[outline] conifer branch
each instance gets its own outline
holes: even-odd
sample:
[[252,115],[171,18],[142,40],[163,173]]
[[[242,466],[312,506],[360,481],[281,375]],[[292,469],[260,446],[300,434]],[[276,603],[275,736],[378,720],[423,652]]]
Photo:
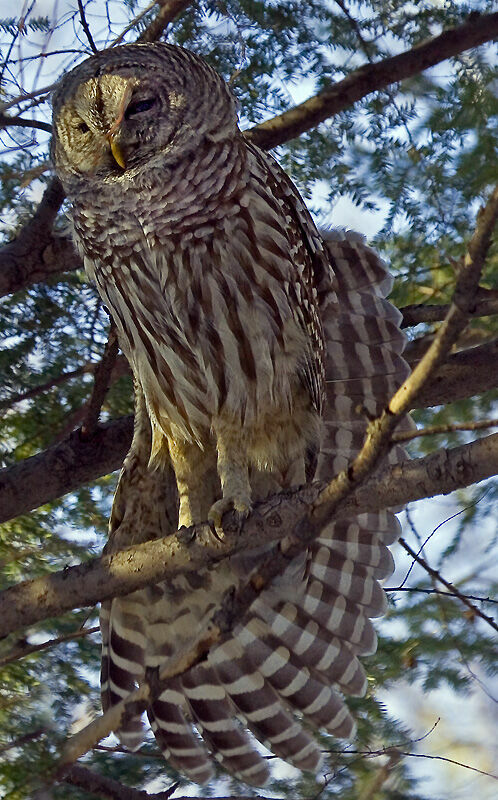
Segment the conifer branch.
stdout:
[[246,137],[263,149],[270,149],[289,141],[351,106],[356,102],[371,93],[385,88],[389,85],[406,79],[466,50],[479,46],[494,39],[498,34],[498,12],[485,15],[471,15],[465,23],[417,45],[407,51],[375,63],[368,63],[353,72],[345,78],[291,109],[244,132]]

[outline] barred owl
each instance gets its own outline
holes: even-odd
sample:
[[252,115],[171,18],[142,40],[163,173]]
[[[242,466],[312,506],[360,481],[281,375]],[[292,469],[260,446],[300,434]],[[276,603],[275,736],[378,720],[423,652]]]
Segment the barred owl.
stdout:
[[[294,185],[271,157],[255,147],[238,129],[234,100],[222,79],[199,56],[166,43],[122,46],[93,56],[64,76],[54,96],[53,162],[69,199],[75,244],[114,319],[135,379],[136,409],[134,440],[120,477],[110,523],[109,552],[209,519],[218,527],[229,508],[243,517],[258,499],[313,479],[326,480],[346,466],[362,444],[367,414],[377,414],[406,374],[398,312],[384,299],[391,283],[382,263],[358,236],[337,232],[319,233]],[[267,762],[256,740],[301,770],[317,770],[322,759],[312,727],[342,738],[352,736],[355,725],[342,695],[363,695],[367,680],[358,656],[374,652],[377,639],[370,619],[385,612],[385,596],[377,581],[391,574],[392,560],[387,548],[399,532],[395,517],[386,510],[327,525],[317,540],[258,598],[227,640],[213,647],[203,661],[166,683],[146,712],[158,743],[169,762],[193,781],[205,782],[212,774],[212,757],[243,782],[260,786],[268,777]],[[105,709],[127,695],[146,676],[152,676],[207,625],[226,590],[241,585],[266,555],[261,548],[220,564],[216,569],[169,580],[102,605],[102,696]],[[140,714],[126,718],[118,735],[133,750],[144,736]],[[167,476],[172,465],[176,479],[178,516],[172,515]]]

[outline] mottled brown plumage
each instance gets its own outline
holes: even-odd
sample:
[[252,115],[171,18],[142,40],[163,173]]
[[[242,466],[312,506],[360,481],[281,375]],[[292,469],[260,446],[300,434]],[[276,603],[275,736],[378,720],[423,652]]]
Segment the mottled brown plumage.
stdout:
[[[96,55],[65,76],[54,97],[53,159],[70,201],[75,242],[118,328],[121,346],[130,361],[136,384],[136,432],[117,489],[110,526],[110,552],[210,517],[219,526],[225,509],[246,513],[254,500],[314,477],[326,479],[345,466],[362,444],[366,414],[376,414],[406,374],[398,314],[384,298],[391,285],[382,263],[358,236],[334,232],[320,235],[295,187],[272,158],[246,141],[238,129],[233,99],[221,78],[196,55],[167,44],[125,46]],[[355,726],[340,693],[362,695],[367,684],[358,656],[375,650],[375,633],[369,618],[384,612],[385,599],[377,581],[390,573],[392,560],[386,547],[398,534],[395,517],[386,511],[327,526],[315,543],[253,605],[228,642],[213,648],[205,661],[169,683],[147,712],[158,743],[171,763],[194,781],[206,781],[212,773],[209,752],[228,770],[247,783],[262,784],[268,767],[253,744],[252,734],[276,754],[303,769],[317,769],[321,758],[318,745],[300,719],[343,738],[351,735]],[[167,581],[103,605],[101,617],[103,638],[102,691],[104,709],[126,695],[149,670],[157,670],[206,626],[225,591],[246,579],[262,557],[261,551],[230,560],[212,571]],[[165,477],[172,463],[179,494],[179,520],[172,519]],[[124,743],[136,748],[143,737],[140,718],[131,718],[119,733]]]

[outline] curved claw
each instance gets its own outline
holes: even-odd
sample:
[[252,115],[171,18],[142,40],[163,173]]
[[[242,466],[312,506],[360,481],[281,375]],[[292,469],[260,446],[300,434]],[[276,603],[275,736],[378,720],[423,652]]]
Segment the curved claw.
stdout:
[[241,524],[246,519],[250,512],[251,508],[251,500],[249,496],[240,495],[242,496],[229,497],[231,496],[224,497],[214,503],[211,507],[208,513],[208,520],[214,525],[216,529],[222,529],[222,521],[223,515],[229,511],[235,511]]

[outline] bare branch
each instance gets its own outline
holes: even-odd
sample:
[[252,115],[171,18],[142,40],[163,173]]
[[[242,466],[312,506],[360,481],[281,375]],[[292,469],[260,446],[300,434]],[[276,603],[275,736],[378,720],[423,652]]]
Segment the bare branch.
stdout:
[[461,399],[476,396],[492,389],[496,389],[498,385],[498,338],[490,343],[462,351],[451,356],[446,361],[437,371],[429,383],[420,392],[416,399],[415,408],[427,408],[454,402]]
[[488,15],[471,16],[467,22],[457,27],[447,30],[438,36],[417,45],[410,50],[379,62],[364,65],[345,78],[291,109],[244,132],[249,139],[264,149],[271,149],[296,137],[332,116],[349,107],[367,95],[419,73],[461,52],[478,46],[494,39],[498,32],[498,12]]
[[167,790],[157,793],[151,794],[145,791],[128,787],[117,781],[108,777],[101,775],[79,764],[75,764],[67,769],[64,774],[60,779],[67,783],[85,790],[102,798],[107,798],[110,800],[168,800],[179,784],[175,784]]
[[82,0],[77,0],[81,24],[85,33],[91,49],[94,53],[98,53],[98,50],[96,46],[92,36],[87,22]]
[[[62,442],[12,467],[0,470],[0,522],[29,511],[101,476],[119,469],[130,446],[133,428],[133,419],[131,415],[100,426],[90,438],[82,438],[80,431],[74,431]],[[25,489],[30,486],[29,494]]]
[[0,754],[4,753],[11,749],[23,746],[27,743],[39,738],[46,732],[46,728],[40,728],[32,732],[27,733],[15,740],[5,745],[0,748]]
[[468,607],[472,612],[473,616],[478,616],[498,632],[498,625],[493,618],[485,614],[464,595],[459,592],[454,585],[442,577],[440,573],[429,565],[425,559],[418,554],[414,552],[404,539],[400,537],[399,541],[402,546],[417,563],[421,565],[430,576],[441,583]]
[[[168,537],[151,541],[39,578],[19,584],[0,593],[0,636],[73,608],[93,605],[98,602],[119,595],[123,595],[173,576],[215,565],[222,559],[242,550],[286,538],[287,543],[294,542],[304,548],[317,532],[310,529],[306,521],[320,492],[320,486],[313,485],[298,491],[279,494],[256,507],[236,537],[230,536],[234,523],[230,514],[226,515],[224,527],[227,536],[222,542],[214,535],[209,525],[203,524]],[[498,433],[466,445],[449,450],[443,449],[424,458],[404,462],[378,472],[374,477],[355,490],[342,504],[335,518],[345,518],[368,511],[372,512],[434,495],[445,494],[489,477],[498,471]],[[290,543],[281,559],[284,564],[288,564]],[[271,568],[282,566],[274,553]]]
[[137,42],[152,42],[158,40],[170,22],[191,4],[193,0],[158,0],[157,4],[161,7],[156,17],[153,21],[143,32],[137,39]]
[[434,594],[445,597],[465,598],[469,600],[473,600],[478,602],[485,603],[498,604],[498,599],[460,593],[456,594],[452,592],[440,590],[432,588],[406,587],[402,586],[394,587],[384,587],[383,588],[385,592],[393,593],[402,592],[411,593]]
[[486,419],[472,422],[429,426],[421,429],[409,431],[395,432],[392,437],[392,441],[399,443],[409,441],[416,438],[459,431],[472,431],[485,429],[498,426],[498,419]]
[[66,270],[81,268],[82,262],[69,239],[53,235],[52,230],[53,223],[64,198],[64,192],[58,179],[53,179],[46,188],[42,199],[33,217],[21,230],[15,240],[3,246],[0,251],[0,297],[45,279],[52,274]]
[[103,403],[111,382],[112,372],[115,365],[119,347],[115,324],[111,322],[108,338],[102,358],[95,370],[95,374],[93,390],[86,409],[85,418],[81,428],[81,434],[82,438],[88,438],[93,436],[97,430],[100,413]]
[[29,645],[16,646],[6,655],[0,658],[0,667],[21,659],[36,652],[40,652],[44,650],[49,649],[62,643],[83,637],[100,631],[100,626],[95,626],[88,628],[83,628],[68,634],[55,638],[49,640],[40,644],[34,645]]
[[[421,323],[430,323],[444,320],[450,308],[449,304],[437,305],[430,305],[421,303],[400,308],[403,317],[401,325],[403,328],[417,325]],[[473,307],[469,309],[469,316],[472,318],[494,315],[498,314],[498,290],[489,290],[479,286]]]
[[0,129],[5,129],[9,127],[27,127],[42,130],[51,134],[52,129],[51,125],[42,121],[34,119],[27,119],[17,116],[13,117],[2,113],[0,113]]

